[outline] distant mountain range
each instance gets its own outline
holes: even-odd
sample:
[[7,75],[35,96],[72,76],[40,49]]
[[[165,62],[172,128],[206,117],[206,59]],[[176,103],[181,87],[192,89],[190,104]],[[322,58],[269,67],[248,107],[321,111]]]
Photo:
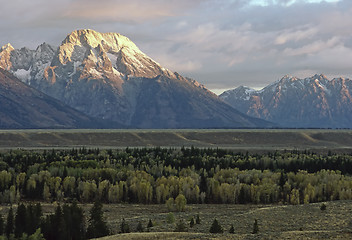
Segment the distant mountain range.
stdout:
[[[9,44],[2,47],[0,51],[0,68],[10,72],[27,85],[19,84],[19,89],[25,89],[33,94],[24,98],[18,98],[18,109],[27,105],[33,105],[26,110],[27,119],[20,115],[11,124],[6,120],[7,126],[11,128],[28,127],[85,127],[80,122],[89,122],[88,126],[92,126],[92,118],[101,120],[92,127],[108,126],[107,122],[115,126],[126,126],[140,128],[265,128],[275,126],[272,123],[241,113],[222,101],[219,97],[194,80],[183,77],[164,68],[140,51],[136,45],[126,37],[115,33],[99,33],[92,30],[79,30],[73,32],[66,37],[58,48],[44,43],[33,50],[27,48],[15,49]],[[42,115],[46,115],[51,119],[56,119],[42,109],[43,105],[34,103],[32,96],[39,95],[43,93],[50,96],[62,102],[60,109],[66,108],[67,122],[61,120],[57,122],[48,120],[45,124],[38,124],[37,118],[44,119]],[[0,119],[3,123],[10,114],[12,107],[8,108]],[[6,95],[1,95],[2,106],[10,103]],[[16,82],[11,76],[2,71],[7,80],[11,79]],[[43,98],[43,102],[54,102],[51,98]],[[22,90],[8,89],[10,95],[12,90],[18,93]]]
[[337,78],[330,80],[323,75],[314,75],[312,77],[301,79],[295,77],[285,76],[280,80],[258,91],[250,88],[241,86],[233,90],[226,91],[220,95],[220,98],[236,109],[248,115],[277,123],[282,127],[297,128],[352,128],[352,99],[351,95],[352,85],[352,80],[343,78]]

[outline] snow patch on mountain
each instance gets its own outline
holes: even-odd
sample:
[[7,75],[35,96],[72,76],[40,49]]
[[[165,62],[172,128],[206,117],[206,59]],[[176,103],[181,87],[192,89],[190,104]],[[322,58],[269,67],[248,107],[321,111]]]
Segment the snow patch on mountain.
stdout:
[[107,55],[111,63],[113,68],[116,70],[117,56],[116,55],[111,53],[107,53]]
[[13,73],[13,74],[23,82],[28,82],[30,86],[29,79],[30,81],[30,78],[31,68],[27,70],[23,69],[19,69]]
[[70,77],[74,76],[77,72],[77,68],[83,63],[79,61],[75,61],[73,64],[73,72],[69,74],[69,78]]

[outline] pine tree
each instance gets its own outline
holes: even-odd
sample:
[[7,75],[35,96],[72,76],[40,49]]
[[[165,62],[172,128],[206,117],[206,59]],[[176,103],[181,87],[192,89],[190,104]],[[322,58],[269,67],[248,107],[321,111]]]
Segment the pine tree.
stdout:
[[136,228],[137,232],[143,232],[144,230],[143,226],[141,221],[140,220],[137,226],[137,230]]
[[33,226],[33,209],[31,204],[26,207],[26,222],[27,222],[25,231],[28,235],[29,232],[30,234],[34,233],[35,230]]
[[128,224],[125,220],[124,218],[123,218],[120,228],[121,233],[129,233],[130,231],[129,225]]
[[15,218],[15,231],[14,229],[15,237],[18,238],[22,236],[22,235],[26,230],[26,217],[27,213],[25,205],[22,203],[18,206]]
[[223,230],[221,226],[217,220],[216,217],[213,222],[209,231],[211,233],[223,233]]
[[97,238],[109,235],[109,230],[106,223],[103,218],[103,213],[102,209],[103,205],[100,202],[96,201],[90,211],[90,215],[89,224],[87,230],[87,238]]
[[41,226],[42,211],[40,203],[38,203],[34,206],[31,204],[26,207],[26,228],[25,232],[29,235],[31,235],[35,233],[37,229]]
[[195,224],[193,216],[190,222],[190,228],[192,228]]
[[61,239],[64,240],[67,238],[67,230],[65,225],[65,221],[62,209],[60,205],[58,205],[55,211],[55,213],[52,220],[52,230],[54,231],[53,233],[56,238],[56,239],[61,240]]
[[56,239],[55,235],[54,234],[54,230],[55,226],[53,224],[54,220],[54,215],[52,214],[46,216],[42,223],[42,231],[45,238],[46,239],[52,239],[50,240]]
[[4,230],[5,224],[4,220],[1,214],[0,215],[0,236],[4,234]]
[[43,214],[42,209],[42,207],[40,203],[37,203],[34,208],[34,212],[33,221],[32,219],[33,223],[33,224],[36,230],[36,232],[39,227],[40,227],[42,219]]
[[259,230],[257,219],[256,218],[253,226],[253,232],[251,233],[256,234],[257,234]]
[[8,213],[6,225],[5,232],[6,236],[8,237],[12,234],[14,233],[14,216],[12,207],[11,207]]
[[231,226],[229,230],[229,233],[234,234],[235,230],[234,232],[234,225],[232,223]]
[[70,226],[72,239],[78,240],[82,240],[85,239],[85,219],[84,214],[82,208],[81,208],[77,205],[77,201],[75,201],[70,205],[71,217],[72,225]]
[[149,228],[153,227],[153,223],[151,219],[150,218],[147,226],[147,228]]
[[196,219],[196,224],[200,224],[201,222],[199,214],[197,214]]
[[65,234],[66,232],[66,239],[70,239],[72,238],[72,234],[71,233],[74,223],[72,220],[72,214],[70,206],[66,204],[64,204],[62,208],[64,223],[64,228],[66,229]]
[[322,203],[321,207],[320,205],[320,210],[324,211],[328,208],[327,207],[325,203]]

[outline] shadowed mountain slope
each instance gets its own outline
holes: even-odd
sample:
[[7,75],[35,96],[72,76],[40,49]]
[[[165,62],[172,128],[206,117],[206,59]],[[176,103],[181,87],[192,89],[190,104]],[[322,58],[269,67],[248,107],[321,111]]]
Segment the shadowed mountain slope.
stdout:
[[83,114],[44,94],[28,86],[6,71],[0,68],[0,128],[4,129],[11,128],[81,128],[92,127],[95,123],[90,118]]

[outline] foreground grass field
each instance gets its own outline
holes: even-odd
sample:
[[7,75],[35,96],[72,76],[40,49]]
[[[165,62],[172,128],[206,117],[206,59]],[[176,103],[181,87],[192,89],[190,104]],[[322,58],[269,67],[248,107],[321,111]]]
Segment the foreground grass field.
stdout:
[[4,149],[13,148],[70,148],[74,147],[109,148],[142,147],[153,147],[157,146],[164,147],[188,147],[192,146],[196,147],[225,148],[253,151],[258,150],[281,150],[286,149],[309,150],[328,150],[350,152],[352,149],[352,130],[289,130],[281,129],[273,130],[269,129],[263,130],[227,130],[229,129],[217,130],[0,130],[0,148]]
[[[167,221],[167,216],[170,214],[165,205],[108,204],[103,206],[104,216],[111,230],[114,235],[100,238],[100,240],[130,239],[134,240],[151,239],[254,239],[352,239],[352,201],[336,201],[325,203],[327,207],[324,211],[320,209],[322,203],[316,203],[300,205],[227,205],[223,204],[219,205],[209,204],[188,205],[188,209],[184,212],[173,212],[175,220],[172,224]],[[210,234],[209,230],[214,218],[217,218],[224,230],[223,234]],[[130,225],[131,233],[123,234],[119,234],[122,218]],[[56,203],[50,204],[42,203],[44,214],[52,213],[57,205]],[[187,228],[187,232],[174,232],[176,225],[179,221],[183,221]],[[195,218],[198,213],[201,221],[200,224],[196,224],[191,228],[189,225],[191,217]],[[259,231],[257,234],[252,234],[254,219],[258,219]],[[136,230],[138,222],[142,223],[145,232],[137,233]],[[87,217],[92,204],[80,205],[85,211]],[[9,206],[1,206],[0,213],[4,216],[6,216]],[[235,230],[235,234],[230,234],[229,230],[232,223]],[[155,226],[146,228],[150,218]],[[15,204],[14,209],[18,208]]]
[[[318,203],[301,205],[210,205],[206,204],[190,205],[186,212],[174,213],[175,219],[175,223],[167,223],[167,218],[168,212],[165,206],[157,205],[106,205],[104,209],[107,220],[112,229],[117,232],[120,230],[120,224],[123,217],[128,222],[132,231],[136,229],[138,222],[141,221],[145,229],[149,219],[153,219],[154,227],[150,228],[148,233],[139,233],[119,234],[107,237],[101,239],[111,240],[116,239],[352,239],[352,201],[336,201],[324,203],[328,206],[324,212],[320,208],[322,203]],[[210,234],[209,229],[214,218],[217,218],[224,230],[224,234]],[[188,233],[173,233],[175,227],[179,220],[184,221],[188,229]],[[190,219],[195,216],[199,214],[201,220],[201,224],[197,224],[192,228],[189,227]],[[258,219],[259,229],[258,234],[252,234],[254,219]],[[229,230],[232,223],[235,229],[235,234],[230,234]]]

